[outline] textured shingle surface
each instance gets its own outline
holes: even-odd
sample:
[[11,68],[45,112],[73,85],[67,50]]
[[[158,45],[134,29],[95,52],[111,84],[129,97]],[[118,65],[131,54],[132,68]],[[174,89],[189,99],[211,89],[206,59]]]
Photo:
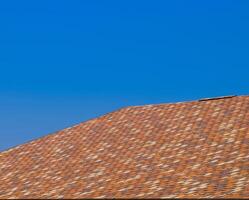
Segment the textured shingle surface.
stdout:
[[198,101],[182,103],[129,107],[83,123],[9,150],[4,152],[0,153],[0,198],[78,198],[109,197],[135,198],[212,197],[230,197],[249,198],[249,96],[241,96],[228,98],[198,102]]

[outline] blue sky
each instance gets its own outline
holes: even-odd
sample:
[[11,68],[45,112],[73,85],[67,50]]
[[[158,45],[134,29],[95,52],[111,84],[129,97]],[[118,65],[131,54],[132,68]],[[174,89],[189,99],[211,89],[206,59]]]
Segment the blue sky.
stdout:
[[220,96],[233,94],[242,95],[249,94],[249,1],[234,0],[186,1],[145,0],[105,1],[100,0],[76,1],[51,0],[33,1],[17,1],[9,0],[0,2],[0,151],[4,150],[17,145],[125,106],[162,103],[193,100],[205,97]]

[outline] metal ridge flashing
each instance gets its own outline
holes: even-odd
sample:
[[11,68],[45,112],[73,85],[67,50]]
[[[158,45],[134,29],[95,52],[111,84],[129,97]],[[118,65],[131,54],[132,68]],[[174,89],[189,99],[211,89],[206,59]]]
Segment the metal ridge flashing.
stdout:
[[230,98],[236,97],[238,95],[230,95],[228,96],[224,96],[209,98],[203,98],[198,100],[199,102],[204,101],[216,100]]

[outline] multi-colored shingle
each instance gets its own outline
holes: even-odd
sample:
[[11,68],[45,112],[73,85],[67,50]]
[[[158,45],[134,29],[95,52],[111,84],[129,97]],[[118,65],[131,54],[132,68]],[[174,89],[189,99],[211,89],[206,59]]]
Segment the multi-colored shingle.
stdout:
[[177,197],[206,198],[210,197],[223,198],[249,198],[249,96],[237,96],[239,97],[224,98],[211,100],[180,103],[142,106],[124,108],[96,119],[91,120],[6,151],[0,154],[0,198],[119,198],[173,198]]

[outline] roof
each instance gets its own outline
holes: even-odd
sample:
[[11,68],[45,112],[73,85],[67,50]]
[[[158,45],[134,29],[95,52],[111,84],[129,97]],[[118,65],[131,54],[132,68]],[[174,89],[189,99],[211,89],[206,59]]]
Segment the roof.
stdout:
[[0,154],[0,198],[153,198],[196,197],[200,198],[217,197],[249,198],[249,96],[238,96],[189,102],[131,107],[124,108],[95,119],[85,122],[1,153]]

